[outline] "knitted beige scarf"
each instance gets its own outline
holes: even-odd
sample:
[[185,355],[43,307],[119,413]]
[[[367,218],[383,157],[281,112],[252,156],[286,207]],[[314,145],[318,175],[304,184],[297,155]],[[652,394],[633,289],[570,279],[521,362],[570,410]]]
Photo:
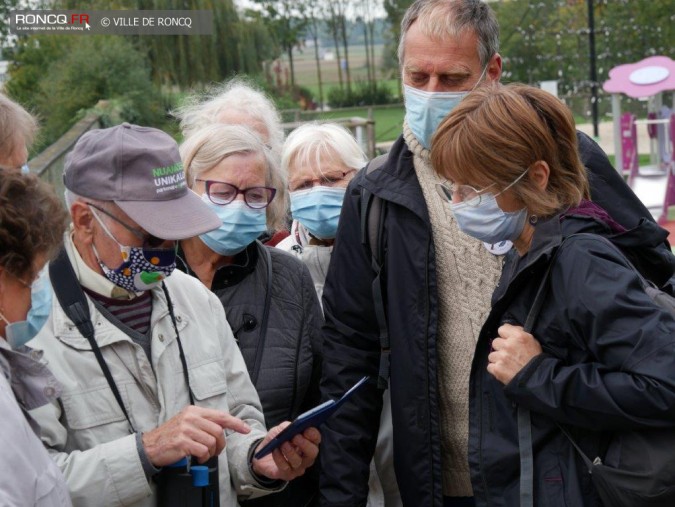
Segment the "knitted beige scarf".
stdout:
[[442,200],[435,188],[436,183],[442,181],[431,168],[429,150],[421,146],[408,127],[404,124],[404,140],[414,155],[414,168],[422,189],[429,213],[435,249],[439,308],[437,349],[439,365],[438,373],[440,402],[443,491],[444,496],[473,496],[468,463],[469,393],[469,380],[472,361],[479,332],[489,313],[491,296],[497,284],[502,269],[502,258],[489,253],[483,243],[461,232],[447,203]]

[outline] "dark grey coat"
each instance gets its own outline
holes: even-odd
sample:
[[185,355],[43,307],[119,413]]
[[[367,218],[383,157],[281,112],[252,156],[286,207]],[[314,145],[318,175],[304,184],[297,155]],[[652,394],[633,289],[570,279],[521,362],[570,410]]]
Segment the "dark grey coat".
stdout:
[[[321,360],[321,326],[323,321],[320,307],[309,271],[303,263],[289,254],[278,249],[266,247],[256,241],[235,257],[233,264],[219,268],[216,272],[211,288],[223,304],[227,319],[237,340],[252,380],[259,395],[268,429],[286,420],[291,420],[318,403]],[[284,506],[303,506],[308,493],[317,488],[316,479],[311,472],[308,477],[297,479],[283,492],[257,500],[255,505]],[[261,336],[263,317],[268,286],[268,263],[271,259],[271,293],[266,334]],[[178,268],[194,276],[179,250]],[[303,499],[294,497],[294,489]],[[272,500],[278,496],[287,498],[283,500]]]

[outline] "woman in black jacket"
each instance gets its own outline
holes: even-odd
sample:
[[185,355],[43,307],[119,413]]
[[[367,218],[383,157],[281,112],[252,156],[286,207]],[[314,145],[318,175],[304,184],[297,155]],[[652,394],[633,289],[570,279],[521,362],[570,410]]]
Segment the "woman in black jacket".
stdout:
[[[437,190],[449,201],[448,212],[464,232],[491,244],[512,240],[514,248],[507,258],[500,283],[493,296],[491,312],[481,331],[471,372],[469,458],[474,494],[478,506],[516,506],[520,504],[519,471],[518,406],[530,410],[534,459],[534,506],[592,506],[601,505],[587,469],[557,425],[565,425],[588,456],[601,458],[615,430],[675,427],[675,318],[647,296],[631,263],[647,278],[661,287],[671,278],[675,265],[672,254],[659,247],[668,234],[647,219],[629,231],[617,223],[601,208],[589,201],[587,174],[580,161],[572,114],[558,99],[538,89],[520,85],[488,87],[473,92],[442,122],[432,144],[432,163],[444,180]],[[550,289],[530,335],[522,329],[549,263]]]
[[[198,278],[219,297],[260,399],[268,428],[294,418],[319,402],[321,311],[309,271],[301,261],[278,249],[265,246],[257,239],[264,231],[278,229],[284,222],[286,214],[285,179],[275,159],[258,135],[243,126],[213,124],[195,132],[180,146],[188,186],[202,197],[222,221],[221,227],[200,236],[180,241],[177,267]],[[315,504],[318,492],[317,469],[312,467],[304,476],[294,480],[281,492],[245,502],[249,507],[305,507]]]

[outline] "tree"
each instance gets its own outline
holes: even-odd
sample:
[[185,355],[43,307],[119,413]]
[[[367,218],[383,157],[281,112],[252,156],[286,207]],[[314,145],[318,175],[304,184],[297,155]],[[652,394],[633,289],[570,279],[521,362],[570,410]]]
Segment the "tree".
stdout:
[[291,0],[253,0],[262,7],[262,15],[274,39],[286,54],[288,58],[290,67],[291,86],[295,89],[295,75],[293,55],[293,50],[297,44],[304,30],[307,23],[307,19],[303,14],[305,6],[304,2]]
[[[347,88],[348,92],[351,91],[351,82],[348,47],[347,22],[346,14],[349,7],[349,0],[329,0],[328,4],[331,18],[331,23],[336,27],[336,31],[343,44],[344,60],[345,64],[344,66]],[[339,60],[338,64],[342,69],[342,62]]]
[[389,27],[387,40],[383,54],[382,69],[390,72],[394,72],[398,80],[398,90],[402,89],[401,78],[398,62],[397,50],[400,37],[400,24],[406,9],[412,4],[412,0],[383,0],[383,6],[387,15],[390,24]]
[[[260,72],[263,59],[271,52],[274,45],[264,25],[252,23],[248,20],[240,20],[232,0],[91,0],[87,8],[100,10],[121,9],[154,10],[210,10],[213,16],[214,35],[141,35],[129,37],[137,48],[148,56],[154,81],[162,84],[186,87],[197,84],[220,80],[239,72]],[[81,7],[81,0],[56,0],[55,7],[66,9],[75,9]]]
[[356,21],[362,23],[363,32],[366,57],[367,74],[370,87],[374,89],[376,78],[376,68],[374,56],[374,14],[377,2],[376,0],[362,0],[354,6],[359,17]]
[[305,11],[307,32],[311,37],[313,41],[318,84],[319,102],[320,107],[323,108],[324,103],[323,86],[319,48],[319,42],[320,26],[319,15],[321,11],[321,7],[319,3],[310,1]]
[[[504,79],[534,84],[546,79],[558,79],[562,96],[566,98],[577,114],[588,114],[591,85],[598,86],[607,79],[609,70],[619,64],[635,62],[648,56],[658,54],[675,57],[675,13],[672,0],[637,0],[595,1],[595,33],[597,52],[598,83],[592,83],[589,78],[589,56],[587,0],[541,0],[535,3],[524,0],[513,1],[493,4],[502,32],[500,52],[504,58]],[[600,103],[607,111],[611,104],[600,95]],[[579,96],[585,101],[577,104]]]

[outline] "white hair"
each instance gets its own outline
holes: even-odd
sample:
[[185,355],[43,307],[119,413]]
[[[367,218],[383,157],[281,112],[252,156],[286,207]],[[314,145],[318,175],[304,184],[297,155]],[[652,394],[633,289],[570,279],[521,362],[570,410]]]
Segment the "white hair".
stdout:
[[287,175],[290,167],[305,166],[310,166],[316,169],[319,174],[323,174],[320,161],[322,155],[330,157],[340,162],[348,168],[358,170],[365,166],[367,162],[367,157],[349,130],[342,126],[334,123],[323,123],[313,122],[304,124],[292,131],[283,146],[281,161],[282,168]]
[[273,156],[270,149],[265,145],[257,134],[247,127],[239,125],[212,124],[197,131],[187,138],[180,147],[180,152],[186,174],[187,183],[191,189],[196,179],[203,173],[211,169],[227,157],[235,154],[250,153],[258,155],[264,163],[266,170],[266,185],[276,189],[275,197],[266,209],[267,225],[270,230],[278,230],[286,226],[287,204],[286,178],[279,165],[277,157]]
[[86,204],[90,203],[105,209],[108,201],[103,201],[96,199],[84,197],[75,193],[70,190],[66,188],[64,192],[64,197],[66,206],[69,213],[73,205],[77,202],[81,202]]
[[251,122],[258,122],[264,125],[269,138],[264,140],[274,154],[280,155],[281,147],[284,137],[280,114],[271,100],[251,83],[239,77],[233,79],[226,83],[215,87],[203,95],[194,95],[188,98],[183,106],[171,113],[180,120],[180,125],[184,138],[188,138],[204,127],[217,123],[224,123],[218,118],[224,113],[239,113],[250,117]]

